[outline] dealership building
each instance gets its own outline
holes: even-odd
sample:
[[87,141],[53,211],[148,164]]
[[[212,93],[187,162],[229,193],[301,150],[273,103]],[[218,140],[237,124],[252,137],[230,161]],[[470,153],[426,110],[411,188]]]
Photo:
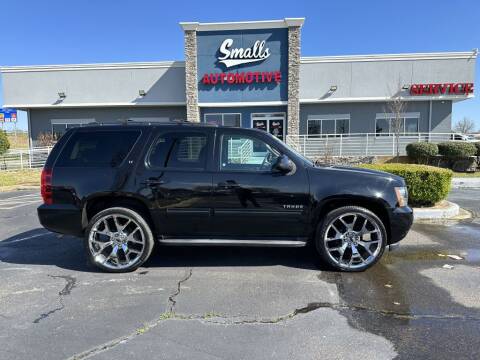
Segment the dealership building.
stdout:
[[370,133],[377,135],[392,132],[392,99],[402,100],[402,133],[447,133],[451,131],[453,102],[466,100],[474,96],[474,78],[477,51],[403,54],[301,57],[301,36],[304,18],[286,18],[282,20],[245,22],[205,23],[189,22],[180,24],[184,34],[185,60],[181,61],[2,67],[4,106],[27,111],[29,133],[34,147],[40,133],[53,133],[59,136],[69,128],[94,123],[106,124],[131,121],[155,123],[184,120],[264,129],[284,140],[288,136],[332,134]]

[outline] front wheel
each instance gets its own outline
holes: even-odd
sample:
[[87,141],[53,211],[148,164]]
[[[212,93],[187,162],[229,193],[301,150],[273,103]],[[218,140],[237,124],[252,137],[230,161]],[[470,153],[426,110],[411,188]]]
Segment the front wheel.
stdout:
[[361,207],[353,206],[347,206],[333,210],[327,214],[324,220],[320,223],[316,233],[316,246],[321,258],[335,269],[349,272],[362,271],[372,266],[380,259],[384,252],[387,239],[385,227],[379,217],[369,210]]
[[87,228],[85,242],[87,254],[91,263],[103,270],[110,272],[127,272],[135,270],[148,259],[153,248],[154,241],[152,232],[148,224],[140,214],[133,210],[121,207],[114,207],[102,211],[97,214],[91,219]]

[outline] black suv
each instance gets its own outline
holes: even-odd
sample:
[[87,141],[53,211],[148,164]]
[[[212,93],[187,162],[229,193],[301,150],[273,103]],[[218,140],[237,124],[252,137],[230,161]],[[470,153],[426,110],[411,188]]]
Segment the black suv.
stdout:
[[114,272],[132,271],[147,260],[156,242],[172,245],[304,246],[313,241],[321,259],[335,268],[346,271],[362,271],[377,262],[387,246],[398,242],[406,235],[412,223],[413,215],[407,204],[407,190],[403,179],[387,173],[346,167],[316,165],[273,136],[261,130],[195,125],[187,124],[96,126],[72,129],[63,136],[52,150],[42,173],[41,191],[44,202],[37,210],[41,224],[50,231],[85,237],[85,248],[91,262],[103,270]]

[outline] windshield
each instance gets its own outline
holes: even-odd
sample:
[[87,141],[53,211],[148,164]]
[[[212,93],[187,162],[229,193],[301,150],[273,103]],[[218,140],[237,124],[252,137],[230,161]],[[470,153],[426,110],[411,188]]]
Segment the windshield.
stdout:
[[275,136],[272,136],[274,135],[268,133],[274,140],[285,147],[286,147],[297,156],[311,166],[315,166],[314,162],[303,155],[297,151],[297,150],[290,146],[285,142],[284,142]]

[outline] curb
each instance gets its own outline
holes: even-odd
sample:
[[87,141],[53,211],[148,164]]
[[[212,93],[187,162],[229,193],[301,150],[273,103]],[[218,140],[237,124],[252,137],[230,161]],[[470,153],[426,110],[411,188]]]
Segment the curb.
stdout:
[[429,208],[413,208],[414,214],[414,221],[419,220],[443,219],[447,219],[455,217],[459,215],[460,211],[460,207],[457,204],[447,201],[442,202],[445,206],[441,208],[437,208],[433,207]]
[[452,178],[452,187],[455,188],[480,188],[480,177],[478,178]]

